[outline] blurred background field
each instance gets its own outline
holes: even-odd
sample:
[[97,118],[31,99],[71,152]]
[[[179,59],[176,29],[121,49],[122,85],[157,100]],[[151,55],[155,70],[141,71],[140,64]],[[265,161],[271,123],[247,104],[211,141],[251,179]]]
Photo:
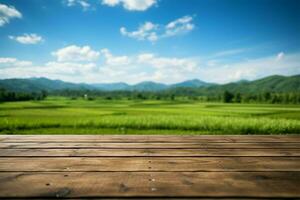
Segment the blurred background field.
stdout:
[[203,103],[191,100],[187,101],[131,100],[94,100],[90,101],[82,99],[78,99],[72,100],[68,98],[60,97],[49,97],[45,100],[41,101],[7,102],[0,104],[0,133],[3,134],[287,134],[300,133],[300,105],[252,104],[208,103]]

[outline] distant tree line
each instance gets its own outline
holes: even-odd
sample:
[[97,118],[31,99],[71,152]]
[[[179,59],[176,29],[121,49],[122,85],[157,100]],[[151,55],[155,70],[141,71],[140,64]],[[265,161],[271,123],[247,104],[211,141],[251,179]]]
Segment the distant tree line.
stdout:
[[42,100],[46,98],[48,94],[48,92],[43,90],[44,91],[36,92],[27,93],[25,92],[18,92],[8,91],[4,89],[0,89],[0,102],[18,101],[38,100]]
[[275,93],[267,92],[255,94],[249,94],[233,93],[226,91],[223,94],[223,102],[228,103],[247,103],[251,102],[256,103],[263,103],[282,104],[299,104],[300,102],[300,93]]
[[300,104],[300,92],[273,92],[247,93],[235,92],[224,90],[226,91],[213,91],[202,89],[202,90],[195,88],[175,88],[161,91],[110,91],[88,90],[73,90],[67,89],[48,92],[44,90],[37,92],[16,92],[8,91],[4,89],[0,89],[0,102],[13,101],[40,100],[45,99],[48,95],[57,96],[61,96],[73,99],[83,98],[87,100],[101,99],[112,100],[160,100],[167,100],[171,101],[176,100],[192,100],[202,102],[213,102],[236,103],[261,103],[284,104]]
[[220,91],[213,93],[204,92],[193,88],[179,88],[175,89],[159,91],[110,91],[88,90],[63,90],[55,91],[51,93],[52,95],[63,96],[73,99],[84,97],[88,100],[92,100],[98,98],[109,100],[119,100],[123,99],[132,100],[193,100],[204,102],[213,102],[236,103],[262,103],[285,104],[300,104],[300,93],[295,92],[287,93],[269,92],[265,92],[254,94],[235,92],[224,91]]

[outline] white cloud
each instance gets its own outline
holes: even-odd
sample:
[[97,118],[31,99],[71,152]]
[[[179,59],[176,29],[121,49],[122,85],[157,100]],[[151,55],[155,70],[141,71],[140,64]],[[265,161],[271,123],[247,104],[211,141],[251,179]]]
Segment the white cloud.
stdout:
[[[124,9],[131,11],[144,11],[157,4],[157,0],[103,0],[101,1],[102,5],[113,7],[120,5],[122,5]],[[91,8],[93,4],[96,0],[90,0],[92,1],[86,0],[62,0],[68,7],[77,6],[83,7],[82,8],[83,10],[87,10]]]
[[[200,68],[199,73],[200,77],[204,77],[208,80],[215,82],[222,83],[226,83],[243,79],[252,80],[276,74],[281,75],[289,75],[300,74],[300,69],[299,65],[300,61],[300,53],[293,53],[295,54],[284,55],[284,60],[282,54],[259,58],[247,60],[242,61],[233,63],[219,63],[214,66],[204,66]],[[278,60],[279,56],[282,59]]]
[[12,40],[14,40],[20,43],[25,44],[37,44],[43,41],[43,40],[42,36],[40,36],[36,34],[25,34],[27,33],[24,34],[20,36],[10,36],[8,37]]
[[216,58],[217,57],[222,57],[235,55],[240,54],[247,51],[248,50],[250,49],[247,48],[241,48],[237,49],[233,49],[222,51],[215,53],[212,57]]
[[4,25],[9,23],[11,19],[16,18],[22,18],[22,14],[16,9],[12,6],[10,6],[3,4],[0,3],[0,27]]
[[198,65],[197,61],[191,58],[164,57],[157,56],[153,54],[147,53],[146,54],[142,54],[138,55],[137,61],[137,65],[139,65],[150,68],[154,69],[152,73],[145,74],[141,77],[145,80],[149,80],[168,83],[172,83],[182,81],[188,79],[196,73],[197,73],[198,69]]
[[83,63],[65,62],[49,62],[44,65],[46,66],[40,69],[46,73],[48,73],[60,75],[82,75],[88,73],[93,73],[97,68],[97,67],[95,63],[89,63],[81,64]]
[[279,54],[266,57],[252,59],[229,63],[225,61],[184,57],[167,57],[161,56],[151,53],[144,53],[132,55],[114,55],[107,49],[103,49],[99,52],[102,58],[96,61],[92,59],[88,62],[82,63],[80,58],[61,62],[51,61],[41,65],[35,65],[28,61],[24,61],[13,58],[0,58],[0,78],[27,77],[45,77],[55,79],[60,79],[73,82],[87,82],[91,83],[108,82],[118,82],[122,81],[130,83],[136,83],[142,81],[152,81],[168,83],[173,83],[196,78],[210,82],[225,83],[242,79],[246,79],[251,80],[275,74],[284,75],[289,75],[300,74],[300,53],[286,54],[279,60],[277,59]]
[[191,16],[185,16],[183,17],[175,20],[171,22],[166,25],[163,25],[155,24],[151,22],[145,22],[144,24],[140,25],[138,29],[135,31],[129,32],[125,27],[121,27],[120,29],[120,33],[125,36],[139,40],[147,40],[153,42],[154,42],[162,38],[172,37],[192,31],[195,27],[196,26],[192,23],[193,17]]
[[0,69],[1,69],[9,67],[27,67],[32,65],[32,62],[28,61],[24,61],[16,59],[17,58],[5,57],[0,57]]
[[68,6],[70,7],[78,5],[82,7],[84,11],[85,10],[86,10],[90,8],[91,6],[91,4],[87,1],[89,0],[68,0],[66,1],[67,5]]
[[128,56],[113,56],[108,49],[102,49],[101,52],[104,56],[105,58],[105,64],[108,65],[113,66],[117,66],[124,67],[126,65],[130,64],[130,60]]
[[70,61],[72,62],[83,61],[92,62],[90,61],[95,61],[99,58],[100,52],[95,51],[90,48],[92,47],[86,46],[80,47],[75,45],[71,45],[58,50],[54,52],[52,52],[52,55],[57,57],[57,60],[60,62],[66,62]]
[[3,78],[17,78],[15,77],[21,78],[40,77],[44,77],[54,79],[59,79],[74,82],[78,82],[87,81],[86,77],[88,77],[91,73],[92,75],[97,68],[96,63],[84,63],[86,64],[79,63],[63,62],[65,63],[57,62],[48,62],[43,65],[39,66],[37,65],[33,65],[25,67],[13,65],[13,66],[2,68],[0,62],[0,77]]
[[121,3],[121,1],[119,0],[102,0],[102,4],[104,5],[111,6],[112,7],[117,5]]
[[128,32],[125,27],[121,27],[120,30],[121,34],[125,36],[126,36],[139,40],[148,40],[153,42],[157,40],[158,38],[158,37],[155,31],[158,29],[158,25],[150,22],[146,22],[139,27],[138,30],[132,32]]
[[285,55],[284,52],[281,52],[277,54],[276,60],[279,61],[283,59]]
[[168,37],[181,34],[187,32],[192,31],[195,27],[196,26],[192,23],[193,17],[191,16],[185,16],[183,17],[178,19],[171,22],[166,25],[165,37]]
[[211,59],[207,61],[206,64],[206,65],[211,67],[216,66],[219,62],[219,61],[215,59]]
[[172,70],[189,71],[191,72],[196,69],[197,64],[196,63],[196,62],[190,59],[184,58],[178,58],[170,57],[172,58],[166,57],[158,57],[153,54],[140,54],[138,57],[138,63],[145,65],[151,66],[157,69],[168,69]]
[[[67,51],[63,51],[63,54],[60,50],[55,53],[55,55],[59,54],[58,61],[51,61],[39,66],[31,65],[25,68],[18,65],[9,65],[5,68],[0,68],[0,76],[1,78],[22,77],[42,77],[42,76],[54,79],[60,79],[75,82],[116,82],[125,81],[130,83],[134,83],[147,80],[167,82],[174,82],[184,80],[189,73],[195,72],[197,63],[191,59],[187,58],[166,57],[156,56],[155,54],[147,53],[132,55],[114,55],[107,49],[102,49],[99,54],[103,55],[99,61],[94,60],[87,63],[82,63],[82,58],[78,59],[78,56],[76,52],[75,60],[73,50],[69,56],[70,51],[68,47]],[[10,63],[16,62],[16,60],[8,60],[3,58],[0,62],[0,67],[1,67],[1,62]]]
[[102,0],[102,4],[105,5],[112,7],[116,6],[121,4],[125,9],[132,11],[144,11],[155,5],[157,2],[157,0]]

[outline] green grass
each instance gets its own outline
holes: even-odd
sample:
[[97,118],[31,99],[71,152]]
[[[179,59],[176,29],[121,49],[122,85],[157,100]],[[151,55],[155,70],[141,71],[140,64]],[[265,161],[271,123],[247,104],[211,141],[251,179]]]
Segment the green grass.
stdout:
[[194,101],[189,102],[185,101],[136,101],[118,100],[114,101],[104,100],[96,100],[92,101],[80,100],[72,100],[61,98],[50,98],[44,101],[12,102],[0,104],[0,133],[3,134],[300,134],[300,105],[240,104],[202,103]]

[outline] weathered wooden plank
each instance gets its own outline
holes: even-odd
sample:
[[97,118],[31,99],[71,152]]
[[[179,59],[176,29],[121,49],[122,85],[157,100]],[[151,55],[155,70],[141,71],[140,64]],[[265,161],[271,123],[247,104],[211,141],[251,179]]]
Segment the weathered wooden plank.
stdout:
[[0,136],[1,142],[82,142],[127,142],[161,142],[193,142],[191,143],[200,142],[206,143],[210,142],[214,143],[219,142],[238,142],[242,143],[247,142],[258,142],[256,143],[265,142],[300,142],[300,135],[229,135],[225,136],[211,135],[187,135],[183,136],[167,135],[161,136],[163,135],[4,135]]
[[18,148],[22,148],[26,149],[31,148],[33,149],[38,148],[86,148],[86,149],[95,148],[120,149],[120,148],[133,149],[192,149],[197,149],[201,148],[210,149],[225,149],[223,148],[230,149],[284,149],[289,148],[296,149],[300,149],[300,143],[77,143],[67,143],[59,142],[53,143],[44,142],[24,143],[18,142],[20,143],[0,143],[0,148],[10,148],[14,149]]
[[[96,198],[91,198],[87,197],[89,198],[80,198],[80,200],[126,200],[131,199],[127,197],[106,197],[104,198],[100,197]],[[252,198],[234,198],[234,200],[270,200],[274,198],[270,198],[254,198],[250,197]],[[175,200],[182,199],[186,200],[190,199],[192,200],[199,199],[199,198],[191,197],[178,198],[176,197],[168,197],[167,199],[171,200]],[[232,198],[221,198],[214,197],[210,198],[200,198],[201,200],[232,200]],[[163,197],[148,197],[145,199],[150,200],[167,200]],[[27,200],[29,199],[25,197],[23,198],[9,198],[9,200]],[[53,198],[49,197],[51,198],[34,198],[34,200],[53,200]],[[74,200],[78,200],[78,198],[65,198],[63,199]],[[132,198],[133,199],[142,199],[140,198]],[[278,198],[275,198],[276,199],[278,200]],[[291,198],[293,199],[295,199],[296,198]],[[289,199],[291,199],[290,198],[286,198]]]
[[0,149],[0,157],[40,157],[64,157],[68,156],[73,157],[128,157],[145,156],[156,157],[156,156],[172,157],[189,156],[187,157],[198,156],[231,156],[235,157],[246,156],[256,156],[254,157],[263,156],[300,156],[300,149]]
[[[249,197],[245,198],[235,198],[237,197],[232,198],[214,197],[210,197],[205,198],[199,197],[157,197],[145,197],[142,199],[151,200],[167,200],[165,199],[172,200],[280,200],[300,200],[297,198],[278,198],[274,197],[264,198],[266,197],[258,198]],[[89,198],[59,198],[61,199],[76,200],[80,199],[81,200],[131,200],[129,199],[133,200],[140,199],[142,198],[130,197],[109,197],[101,198],[103,197],[97,198],[91,198],[87,197]],[[34,200],[53,200],[53,198],[34,198]],[[21,200],[23,199],[28,200],[28,198],[11,198],[8,200]]]
[[[103,197],[93,198],[88,197],[86,198],[64,198],[62,199],[75,200],[79,200],[77,199],[84,200],[121,200],[136,199],[140,199],[142,198],[137,198],[119,197],[109,197],[101,198]],[[270,200],[274,199],[274,198],[254,198],[250,197],[252,198],[234,198],[234,200]],[[203,198],[202,197],[199,199],[204,200],[233,200],[233,198],[217,198],[219,197]],[[167,200],[176,200],[180,199],[189,200],[187,199],[193,200],[198,199],[200,198],[190,197],[179,198],[175,197],[168,197]],[[148,197],[145,199],[150,200],[166,200],[166,199],[165,197]],[[29,199],[25,197],[23,198],[9,198],[9,200],[27,200]],[[48,198],[34,198],[34,200],[52,200],[54,199],[50,197]],[[283,198],[286,199],[291,199],[289,198]],[[277,198],[275,198],[277,200],[279,199]],[[291,198],[294,199],[296,198]]]
[[72,158],[68,157],[54,158],[10,158],[0,158],[0,171],[13,172],[31,171],[35,172],[68,171],[86,172],[107,171],[184,171],[205,171],[209,172],[216,171],[300,171],[300,157],[198,157],[194,158],[180,157],[169,158],[163,157],[140,157],[130,158],[126,157],[120,158],[95,158],[83,157]]
[[[189,200],[187,199],[196,200],[233,200],[232,198],[213,198],[215,197],[209,198],[200,198],[190,197],[192,198],[184,197],[168,197],[167,199],[169,200]],[[109,197],[105,198],[80,198],[80,200],[125,200],[134,199],[132,200],[141,199],[133,197],[132,198],[128,197]],[[234,198],[234,200],[274,200],[278,200],[278,198]],[[148,197],[145,199],[150,200],[167,200],[163,197]],[[9,200],[28,200],[28,198],[9,198]],[[53,200],[53,198],[34,198],[34,200]],[[64,198],[62,199],[74,200],[78,200],[78,198]],[[283,198],[279,198],[282,200],[284,199],[291,200],[291,198]],[[292,199],[296,199],[294,198],[292,198]]]
[[28,172],[24,173],[8,172],[0,172],[0,197],[65,197],[275,197],[279,198],[290,197],[300,197],[300,172],[191,172],[93,172],[86,173],[78,172],[50,172],[36,173]]

